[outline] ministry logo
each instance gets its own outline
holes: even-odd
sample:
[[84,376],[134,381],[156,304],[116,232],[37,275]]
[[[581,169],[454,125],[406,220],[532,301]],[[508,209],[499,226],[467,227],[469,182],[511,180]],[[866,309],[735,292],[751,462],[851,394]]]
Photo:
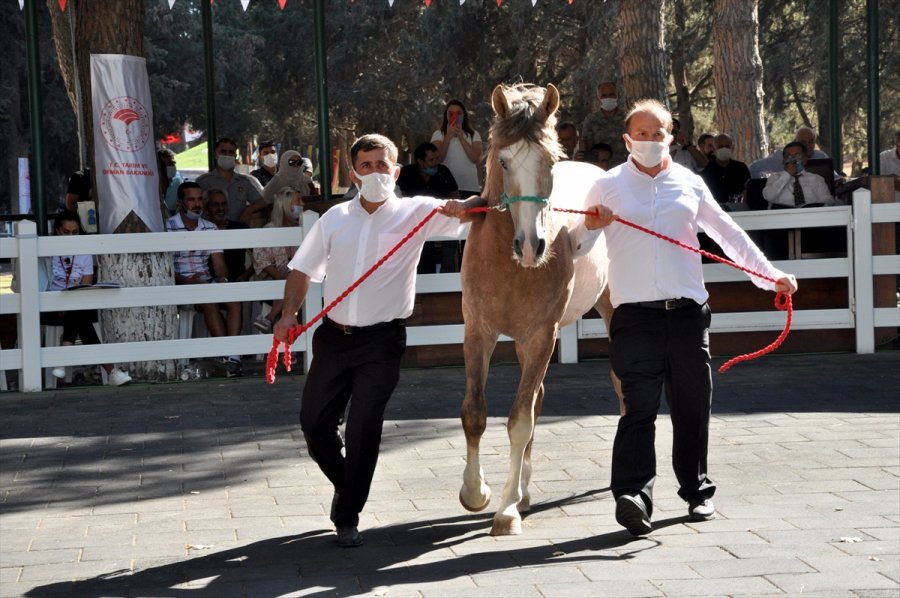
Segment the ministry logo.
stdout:
[[128,96],[120,96],[110,100],[104,107],[100,115],[100,127],[102,135],[109,145],[121,151],[136,152],[143,148],[150,138],[151,126],[151,120],[147,109],[135,98]]

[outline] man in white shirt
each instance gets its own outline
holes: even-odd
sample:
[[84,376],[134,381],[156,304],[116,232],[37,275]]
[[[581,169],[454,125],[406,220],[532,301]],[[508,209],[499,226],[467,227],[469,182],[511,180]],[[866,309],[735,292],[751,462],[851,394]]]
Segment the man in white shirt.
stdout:
[[[357,288],[331,310],[313,336],[314,356],[303,390],[300,421],[310,455],[335,487],[330,516],[337,529],[338,544],[343,547],[360,546],[363,540],[357,528],[360,513],[366,503],[378,456],[385,408],[398,381],[400,362],[406,346],[405,319],[413,313],[416,268],[425,239],[433,235],[457,236],[465,208],[482,202],[478,197],[466,202],[420,197],[398,199],[393,190],[399,171],[396,146],[382,135],[364,135],[350,148],[351,179],[360,189],[359,197],[332,207],[312,227],[288,266],[291,270],[286,282],[282,315],[274,329],[275,338],[285,343],[290,329],[297,325],[296,313],[305,298],[310,282],[323,282],[324,304],[329,305],[396,245],[437,207],[443,215],[435,215]],[[346,457],[340,452],[344,445],[338,427],[349,401],[346,423]]]
[[631,155],[627,162],[596,181],[587,203],[595,206],[585,218],[585,228],[596,231],[604,230],[610,259],[609,284],[615,311],[610,326],[610,354],[612,369],[621,380],[626,414],[621,417],[613,447],[611,489],[616,499],[616,520],[635,536],[652,532],[653,487],[656,476],[655,423],[664,383],[673,426],[673,468],[680,487],[677,494],[688,503],[689,520],[700,521],[715,518],[715,508],[711,500],[716,488],[707,475],[708,430],[711,401],[709,338],[710,314],[699,255],[615,221],[617,216],[697,248],[697,232],[701,227],[735,262],[777,280],[777,284],[753,278],[754,283],[761,288],[792,293],[797,290],[796,279],[774,268],[744,232],[723,211],[700,177],[672,161],[668,153],[672,123],[670,114],[657,100],[639,100],[627,116],[625,142]]
[[880,175],[892,175],[895,192],[895,200],[900,202],[900,130],[895,132],[894,141],[894,147],[880,153],[879,159],[880,171]]
[[808,159],[808,149],[802,141],[794,141],[786,145],[782,153],[783,170],[772,174],[767,178],[763,191],[763,196],[770,204],[770,209],[775,206],[794,208],[812,204],[834,205],[834,199],[824,179],[819,175],[804,170]]

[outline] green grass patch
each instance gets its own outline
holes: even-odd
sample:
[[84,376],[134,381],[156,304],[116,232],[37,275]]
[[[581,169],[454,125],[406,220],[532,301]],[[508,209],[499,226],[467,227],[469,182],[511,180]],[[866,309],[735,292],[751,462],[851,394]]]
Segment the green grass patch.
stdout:
[[196,146],[176,155],[176,163],[179,170],[208,170],[209,166],[207,151],[207,142],[202,142]]

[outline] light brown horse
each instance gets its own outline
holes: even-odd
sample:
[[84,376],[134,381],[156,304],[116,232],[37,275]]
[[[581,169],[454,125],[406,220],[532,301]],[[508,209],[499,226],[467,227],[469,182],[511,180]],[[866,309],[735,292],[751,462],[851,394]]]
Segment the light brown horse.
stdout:
[[[466,243],[461,273],[463,310],[465,326],[464,348],[467,384],[461,415],[467,442],[467,461],[459,497],[464,508],[477,512],[487,508],[492,494],[479,463],[479,443],[486,426],[487,405],[484,391],[491,357],[500,334],[514,339],[522,377],[507,421],[510,446],[510,469],[493,523],[491,535],[521,534],[521,515],[530,509],[531,449],[536,420],[540,414],[544,392],[543,381],[554,347],[557,331],[596,305],[607,324],[612,311],[605,288],[607,259],[602,235],[589,253],[576,259],[571,232],[583,216],[551,211],[547,197],[557,206],[583,210],[584,205],[564,205],[566,198],[551,197],[552,167],[563,155],[555,130],[559,93],[552,84],[545,89],[521,84],[509,87],[497,85],[491,98],[495,116],[490,132],[486,183],[483,195],[490,206],[504,206],[509,209],[488,212],[483,220],[473,222]],[[585,193],[571,201],[583,204]]]

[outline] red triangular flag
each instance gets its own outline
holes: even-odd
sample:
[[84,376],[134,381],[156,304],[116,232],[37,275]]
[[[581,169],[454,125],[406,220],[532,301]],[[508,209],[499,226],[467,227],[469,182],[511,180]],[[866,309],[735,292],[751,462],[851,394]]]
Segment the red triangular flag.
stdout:
[[432,0],[425,0],[425,3],[426,7],[430,7],[431,1]]
[[497,0],[497,4],[499,8],[500,7],[502,3],[502,0]]
[[281,9],[282,10],[283,10],[287,0],[278,0],[279,5]]
[[57,0],[59,1],[59,5],[62,11],[64,12],[66,7],[67,1],[68,0]]

